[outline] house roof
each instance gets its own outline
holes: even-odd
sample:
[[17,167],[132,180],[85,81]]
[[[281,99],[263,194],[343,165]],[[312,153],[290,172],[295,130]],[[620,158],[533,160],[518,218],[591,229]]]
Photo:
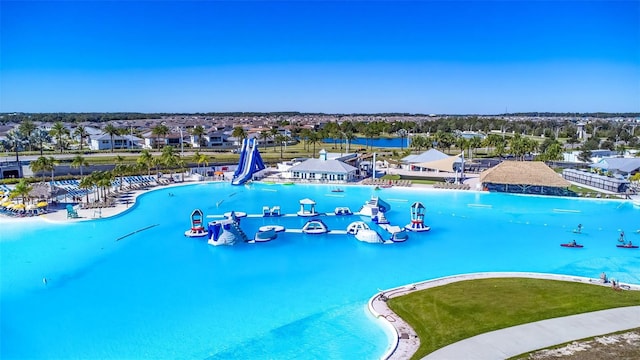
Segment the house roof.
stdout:
[[403,158],[401,160],[406,163],[413,163],[428,162],[442,159],[450,157],[448,155],[443,153],[435,149],[431,149],[429,150],[417,155],[410,155]]
[[337,160],[309,159],[299,164],[291,167],[289,171],[313,172],[336,173],[341,173],[343,174],[358,170],[357,168]]
[[537,161],[505,161],[492,168],[488,169],[480,174],[480,182],[485,183],[543,186],[552,187],[561,187],[565,188],[570,186],[570,183],[543,162]]
[[597,163],[590,166],[592,167],[599,168],[612,171],[615,170],[627,173],[631,173],[632,172],[640,169],[640,158],[604,158]]
[[[139,138],[128,134],[126,135],[114,135],[113,138],[115,140],[120,140],[125,139],[133,141],[137,141],[142,140]],[[111,140],[111,136],[105,133],[95,135],[91,135],[89,138],[92,140]]]

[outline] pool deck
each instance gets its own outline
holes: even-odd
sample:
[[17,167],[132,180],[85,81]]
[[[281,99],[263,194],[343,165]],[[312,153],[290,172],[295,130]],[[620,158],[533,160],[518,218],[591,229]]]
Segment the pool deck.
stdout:
[[[51,222],[68,222],[93,220],[115,216],[124,212],[134,205],[138,196],[150,191],[197,183],[196,180],[185,176],[185,182],[177,182],[166,185],[160,185],[148,188],[132,189],[119,194],[115,199],[115,204],[109,207],[95,208],[85,208],[75,205],[74,208],[78,214],[78,218],[67,218],[67,209],[63,206],[52,209],[50,208],[48,213],[35,217],[18,217],[0,216],[5,221],[24,221],[32,219],[40,219]],[[89,201],[93,202],[95,198],[93,193],[89,195]]]
[[[576,340],[640,327],[640,306],[634,306],[593,312],[540,321],[499,330],[483,334],[451,344],[428,355],[423,359],[502,359],[528,352]],[[610,287],[597,279],[583,277],[538,273],[506,272],[492,272],[467,274],[445,277],[381,291],[370,299],[368,305],[369,311],[386,326],[394,332],[393,342],[381,359],[408,359],[416,352],[420,345],[419,339],[413,328],[386,306],[387,299],[408,294],[412,292],[444,285],[460,281],[491,278],[507,278],[518,277],[578,282]],[[626,289],[640,291],[640,285],[622,284]]]

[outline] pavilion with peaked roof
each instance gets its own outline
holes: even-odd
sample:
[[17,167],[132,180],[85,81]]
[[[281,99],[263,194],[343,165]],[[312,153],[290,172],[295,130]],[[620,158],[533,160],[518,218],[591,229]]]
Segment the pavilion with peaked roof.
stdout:
[[415,163],[413,164],[414,168],[418,168],[432,171],[447,172],[456,172],[454,164],[458,163],[459,167],[462,163],[462,154],[458,156],[448,156],[435,160],[423,162]]
[[401,159],[401,163],[406,165],[410,167],[415,164],[434,161],[448,158],[448,155],[436,149],[430,149],[426,151],[419,154],[415,154],[409,155]]
[[319,153],[319,159],[308,159],[298,164],[293,166],[288,170],[290,179],[300,180],[314,182],[332,182],[343,183],[355,180],[356,176],[357,168],[338,160],[327,158],[327,153],[323,148]]
[[575,196],[575,193],[569,190],[571,183],[566,180],[543,162],[539,161],[504,161],[498,165],[485,171],[480,174],[480,179],[483,189],[495,192],[501,192],[542,195],[571,196]]

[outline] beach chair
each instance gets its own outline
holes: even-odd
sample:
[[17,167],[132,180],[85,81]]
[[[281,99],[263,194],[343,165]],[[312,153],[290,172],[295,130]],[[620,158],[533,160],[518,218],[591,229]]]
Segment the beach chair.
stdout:
[[79,217],[76,210],[74,209],[72,205],[68,204],[66,207],[67,211],[67,218],[77,218]]
[[273,216],[281,216],[281,213],[280,206],[275,206],[270,209],[270,215]]

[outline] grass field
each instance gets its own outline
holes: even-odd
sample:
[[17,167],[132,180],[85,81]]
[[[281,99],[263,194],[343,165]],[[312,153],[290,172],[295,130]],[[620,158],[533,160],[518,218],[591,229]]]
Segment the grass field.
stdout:
[[513,278],[498,278],[464,281],[416,292],[388,300],[389,307],[412,326],[420,338],[421,344],[413,359],[418,359],[440,348],[453,343],[482,333],[517,325],[552,318],[605,309],[640,304],[640,292],[630,291],[612,291],[611,288],[586,284],[548,280]]

